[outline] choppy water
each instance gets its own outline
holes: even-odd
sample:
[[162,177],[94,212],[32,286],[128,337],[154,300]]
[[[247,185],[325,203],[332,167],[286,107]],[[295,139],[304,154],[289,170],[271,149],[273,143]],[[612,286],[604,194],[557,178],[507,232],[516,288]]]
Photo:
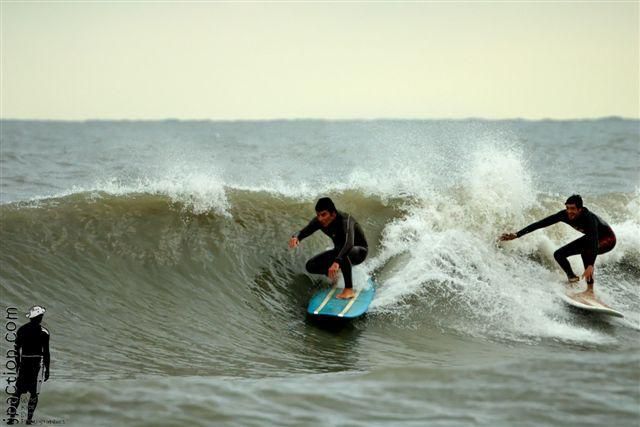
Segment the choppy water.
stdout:
[[[75,425],[373,425],[636,426],[640,421],[640,121],[605,119],[567,122],[540,121],[188,122],[1,122],[0,273],[3,306],[25,310],[34,303],[46,305],[45,323],[52,333],[52,377],[43,387],[36,419]],[[340,327],[317,325],[304,319],[309,296],[326,282],[304,273],[304,261],[330,243],[320,235],[307,239],[298,251],[287,250],[288,236],[308,222],[317,196],[332,195],[338,207],[353,214],[365,229],[372,251],[355,280],[374,274],[380,286],[369,316]],[[625,319],[583,315],[568,309],[558,298],[563,277],[552,256],[554,249],[579,235],[564,224],[556,225],[505,245],[496,245],[496,237],[559,210],[570,193],[582,193],[586,205],[609,222],[619,238],[615,250],[598,258],[596,291],[604,301],[625,313]],[[576,271],[583,271],[578,259],[571,260]]]

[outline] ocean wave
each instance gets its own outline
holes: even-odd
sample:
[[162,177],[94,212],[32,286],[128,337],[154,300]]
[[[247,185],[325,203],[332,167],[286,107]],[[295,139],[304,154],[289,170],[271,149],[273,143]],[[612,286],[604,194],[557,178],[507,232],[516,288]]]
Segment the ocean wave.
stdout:
[[[117,188],[112,192],[82,192],[58,198],[0,206],[3,218],[0,239],[3,243],[2,264],[3,291],[11,301],[27,305],[34,293],[62,307],[70,303],[90,311],[80,314],[88,323],[96,312],[110,317],[118,313],[156,313],[139,321],[151,322],[159,316],[157,310],[175,313],[177,302],[199,318],[198,331],[233,320],[245,333],[266,317],[290,316],[292,300],[298,316],[303,317],[306,300],[323,280],[304,274],[304,260],[325,248],[328,241],[317,235],[307,240],[297,253],[286,249],[287,237],[306,224],[313,213],[314,199],[302,200],[261,192],[225,188],[223,198],[216,193],[217,207],[202,211],[190,201],[138,188]],[[366,231],[372,248],[361,272],[376,275],[381,286],[372,306],[373,315],[409,316],[429,312],[422,321],[436,324],[445,329],[476,336],[519,341],[561,339],[572,341],[607,342],[607,337],[588,328],[568,327],[570,316],[557,297],[563,278],[552,257],[554,249],[571,239],[575,232],[565,226],[552,227],[507,244],[496,244],[498,234],[526,225],[558,202],[556,196],[518,196],[512,187],[489,184],[495,203],[487,203],[488,192],[457,188],[429,200],[410,197],[388,200],[359,191],[347,191],[334,195],[337,205],[356,216]],[[639,226],[632,210],[612,225],[618,236],[617,249],[598,258],[598,292],[605,301],[634,315],[640,311],[637,295]],[[633,208],[637,195],[608,195],[612,204]],[[229,340],[240,342],[243,336],[233,333]],[[581,270],[578,260],[571,260],[577,272]],[[605,206],[606,198],[600,198],[597,204]]]

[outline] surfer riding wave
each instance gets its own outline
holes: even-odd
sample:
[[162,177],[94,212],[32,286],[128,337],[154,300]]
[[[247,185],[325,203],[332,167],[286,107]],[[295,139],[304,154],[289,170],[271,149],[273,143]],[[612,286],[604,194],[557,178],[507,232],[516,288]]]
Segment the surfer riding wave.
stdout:
[[363,231],[355,219],[349,214],[337,211],[333,201],[327,197],[319,199],[315,206],[316,216],[302,230],[290,237],[289,248],[295,248],[305,238],[319,230],[331,238],[334,244],[334,248],[319,254],[307,261],[306,268],[309,273],[316,274],[325,274],[335,283],[337,279],[338,270],[341,270],[344,278],[345,288],[336,298],[347,299],[354,297],[352,278],[352,266],[360,264],[366,259],[368,252],[368,245]]
[[566,274],[570,283],[579,282],[579,277],[575,275],[567,258],[571,256],[580,254],[585,268],[583,275],[587,284],[587,289],[584,293],[585,296],[594,296],[594,272],[596,256],[610,251],[616,246],[616,237],[610,226],[598,216],[583,206],[583,201],[580,195],[572,195],[565,202],[565,209],[532,224],[515,233],[506,233],[500,236],[500,241],[509,241],[523,236],[535,230],[549,226],[562,221],[585,235],[556,250],[554,254],[554,258]]

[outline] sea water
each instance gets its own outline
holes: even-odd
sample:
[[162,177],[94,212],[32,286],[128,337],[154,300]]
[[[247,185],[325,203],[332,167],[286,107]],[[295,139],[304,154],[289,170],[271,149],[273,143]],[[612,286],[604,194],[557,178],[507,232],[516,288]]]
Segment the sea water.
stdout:
[[[47,307],[44,322],[51,333],[51,379],[43,385],[35,420],[73,425],[384,426],[577,426],[594,425],[637,426],[640,420],[640,121],[611,118],[579,121],[471,120],[441,121],[330,121],[312,120],[248,122],[171,121],[71,122],[1,121],[0,276],[3,309],[16,308],[22,313],[35,303]],[[304,241],[298,250],[288,250],[287,240],[313,217],[315,200],[330,195],[339,209],[354,215],[365,231],[371,250],[357,277],[373,275],[380,286],[367,316],[334,329],[305,320],[306,302],[327,280],[304,272],[305,261],[331,243],[320,232]],[[603,301],[626,314],[624,319],[573,312],[559,298],[565,278],[553,259],[553,251],[581,234],[561,223],[511,242],[497,243],[497,237],[563,209],[567,196],[581,193],[587,207],[609,222],[619,239],[615,250],[596,259],[596,292]],[[583,270],[579,257],[570,258],[577,274]],[[13,343],[2,341],[3,357]]]

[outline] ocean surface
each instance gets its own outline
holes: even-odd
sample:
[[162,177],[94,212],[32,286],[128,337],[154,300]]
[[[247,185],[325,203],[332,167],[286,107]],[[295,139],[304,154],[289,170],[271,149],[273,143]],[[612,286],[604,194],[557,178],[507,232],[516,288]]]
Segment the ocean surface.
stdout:
[[[213,122],[205,121],[109,122],[0,121],[0,276],[2,311],[15,307],[22,313],[35,303],[47,307],[44,323],[51,333],[51,379],[43,385],[35,422],[87,426],[638,426],[640,422],[640,121],[610,118],[580,121],[468,120],[446,121],[318,121]],[[327,195],[362,224],[370,244],[369,257],[356,273],[356,287],[372,274],[380,285],[368,316],[346,324],[319,324],[304,318],[311,293],[329,284],[324,278],[304,273],[305,260],[331,244],[320,232],[304,241],[296,251],[287,248],[288,237],[313,218],[316,198]],[[586,206],[610,223],[619,240],[615,249],[596,260],[596,292],[602,300],[626,314],[624,319],[573,312],[560,299],[565,278],[553,259],[553,251],[581,234],[561,223],[508,243],[495,242],[500,233],[514,231],[563,208],[565,198],[579,192]],[[579,257],[572,257],[575,272],[583,271]],[[2,339],[3,359],[12,345]]]

